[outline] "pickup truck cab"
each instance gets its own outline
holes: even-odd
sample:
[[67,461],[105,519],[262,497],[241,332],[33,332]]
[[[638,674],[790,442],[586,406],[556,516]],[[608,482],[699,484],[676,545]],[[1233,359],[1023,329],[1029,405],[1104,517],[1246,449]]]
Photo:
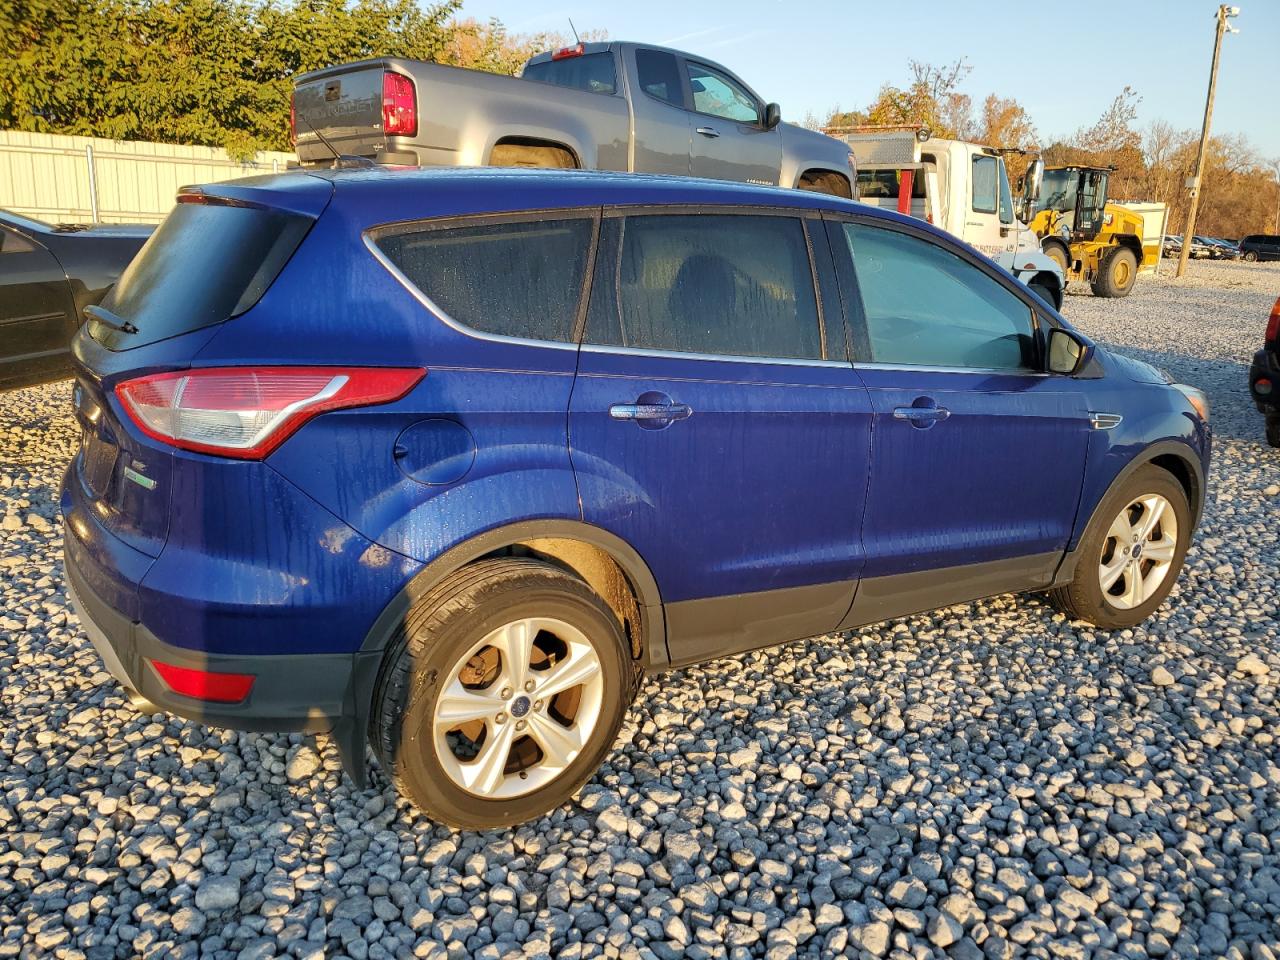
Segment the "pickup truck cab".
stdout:
[[420,166],[516,166],[672,174],[808,189],[844,197],[853,196],[854,162],[849,146],[822,134],[781,121],[780,106],[765,101],[731,71],[709,60],[670,49],[623,42],[598,42],[542,53],[529,60],[519,78],[399,58],[382,58],[331,67],[298,76],[295,82],[292,117],[297,154],[303,167],[332,166],[337,154],[370,159],[381,164]]

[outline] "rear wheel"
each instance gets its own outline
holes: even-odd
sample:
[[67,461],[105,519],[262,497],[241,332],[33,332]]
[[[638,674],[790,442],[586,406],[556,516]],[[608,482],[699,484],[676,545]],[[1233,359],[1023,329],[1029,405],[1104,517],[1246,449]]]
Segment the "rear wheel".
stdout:
[[571,797],[593,773],[611,746],[630,700],[634,674],[622,629],[610,608],[582,581],[556,567],[535,560],[510,558],[478,562],[459,571],[422,599],[406,619],[404,631],[387,655],[375,692],[369,736],[384,768],[391,772],[398,788],[433,819],[466,830],[514,825],[545,814]]
[[852,199],[852,191],[848,180],[837,173],[820,171],[818,172],[807,172],[802,175],[797,185],[799,189]]
[[1137,259],[1132,250],[1125,247],[1116,247],[1106,253],[1103,257],[1099,267],[1099,272],[1092,284],[1094,294],[1101,297],[1115,298],[1128,296],[1136,280],[1137,270]]
[[1106,629],[1130,628],[1148,617],[1166,599],[1181,569],[1191,534],[1191,511],[1184,488],[1170,473],[1153,465],[1145,465],[1111,491],[1099,505],[1081,542],[1075,576],[1069,585],[1050,591],[1050,601],[1068,615]]
[[1248,262],[1256,262],[1258,258],[1257,252],[1253,251],[1248,251],[1243,254],[1243,259]]
[[520,167],[562,169],[576,169],[577,165],[574,155],[564,148],[552,145],[516,143],[498,143],[491,151],[489,165],[500,167]]

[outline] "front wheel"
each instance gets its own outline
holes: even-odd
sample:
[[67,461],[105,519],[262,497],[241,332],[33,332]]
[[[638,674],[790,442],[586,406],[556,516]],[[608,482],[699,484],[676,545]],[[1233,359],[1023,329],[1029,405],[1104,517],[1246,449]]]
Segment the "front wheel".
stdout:
[[1153,465],[1144,465],[1110,492],[1099,505],[1081,542],[1074,578],[1068,585],[1050,591],[1049,600],[1067,615],[1109,630],[1131,627],[1146,619],[1167,597],[1181,570],[1190,539],[1192,521],[1189,501],[1181,484],[1168,472]]
[[422,599],[406,618],[405,629],[388,652],[375,692],[369,735],[383,768],[390,771],[398,788],[434,820],[463,829],[506,827],[541,816],[569,799],[595,771],[613,742],[630,701],[634,676],[628,648],[615,614],[584,582],[556,567],[531,559],[505,558],[478,562],[459,571]]
[[1137,270],[1137,259],[1133,251],[1125,247],[1117,247],[1105,253],[1099,266],[1099,272],[1092,285],[1094,294],[1101,297],[1115,298],[1128,296],[1136,280]]

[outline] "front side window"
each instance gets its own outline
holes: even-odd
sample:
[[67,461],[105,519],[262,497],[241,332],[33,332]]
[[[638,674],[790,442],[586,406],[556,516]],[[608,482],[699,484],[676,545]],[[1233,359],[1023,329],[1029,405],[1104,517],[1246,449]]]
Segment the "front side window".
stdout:
[[692,354],[789,359],[821,359],[823,354],[813,277],[802,221],[788,216],[712,215],[647,215],[608,219],[593,282],[587,337],[591,343]]
[[972,208],[974,212],[991,214],[997,212],[998,182],[998,158],[984,155],[972,157]]
[[687,65],[695,112],[706,114],[734,121],[749,123],[760,123],[759,105],[753,96],[733,80],[715,70],[690,61]]
[[934,243],[907,234],[880,227],[849,223],[845,225],[863,305],[870,356],[862,359],[895,365],[1002,370],[1034,370],[1036,357],[1032,313],[1028,306],[979,268]]
[[677,60],[673,54],[657,50],[637,49],[635,54],[640,88],[650,96],[678,107],[684,107],[684,98]]
[[529,339],[572,342],[594,224],[592,219],[583,217],[400,230],[377,237],[377,246],[414,286],[453,320],[484,333]]

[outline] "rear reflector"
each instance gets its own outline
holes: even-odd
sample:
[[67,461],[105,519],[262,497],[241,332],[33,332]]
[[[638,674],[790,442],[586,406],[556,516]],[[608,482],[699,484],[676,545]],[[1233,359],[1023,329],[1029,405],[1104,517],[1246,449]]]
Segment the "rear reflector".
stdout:
[[308,421],[322,412],[392,402],[406,395],[427,373],[420,368],[258,367],[204,368],[149,376],[117,384],[114,392],[133,421],[146,435],[185,450],[241,459],[262,459]]
[[1254,382],[1254,389],[1257,394],[1261,396],[1267,396],[1271,395],[1273,388],[1272,382],[1266,378],[1261,378]]
[[552,53],[551,60],[556,61],[581,56],[584,54],[585,50],[584,44],[580,42],[576,46],[562,48]]
[[152,659],[152,665],[162,680],[170,690],[181,695],[210,702],[227,703],[240,703],[247,697],[256,679],[253,675],[204,671],[177,666]]
[[388,71],[383,74],[382,100],[383,128],[386,135],[413,136],[417,134],[417,130],[415,86],[412,80],[404,75]]

